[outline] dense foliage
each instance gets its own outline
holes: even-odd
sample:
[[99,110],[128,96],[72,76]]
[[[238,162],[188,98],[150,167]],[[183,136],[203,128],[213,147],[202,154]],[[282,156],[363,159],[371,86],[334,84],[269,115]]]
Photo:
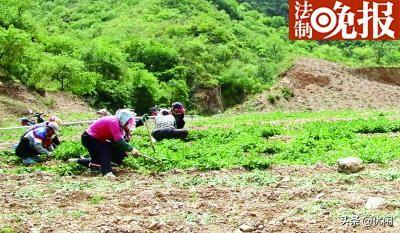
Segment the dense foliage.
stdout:
[[280,0],[259,1],[255,0],[122,0],[118,1],[108,0],[91,1],[87,0],[30,0],[26,1],[8,0],[0,0],[0,73],[5,73],[7,80],[19,80],[25,84],[38,89],[67,91],[86,97],[95,105],[113,109],[124,107],[135,108],[139,113],[146,112],[153,104],[166,105],[174,101],[180,101],[195,109],[195,94],[206,89],[220,89],[226,107],[242,102],[247,96],[259,92],[273,84],[279,72],[290,66],[291,58],[299,56],[315,56],[331,60],[341,61],[354,65],[397,65],[400,60],[399,42],[319,42],[289,41],[286,17],[287,5]]

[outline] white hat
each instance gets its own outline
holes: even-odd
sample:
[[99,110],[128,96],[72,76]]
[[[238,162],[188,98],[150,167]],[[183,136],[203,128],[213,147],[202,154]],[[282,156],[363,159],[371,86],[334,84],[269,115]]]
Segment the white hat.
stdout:
[[57,123],[53,122],[49,122],[47,125],[47,127],[48,127],[54,130],[55,134],[58,134],[59,132],[59,125]]

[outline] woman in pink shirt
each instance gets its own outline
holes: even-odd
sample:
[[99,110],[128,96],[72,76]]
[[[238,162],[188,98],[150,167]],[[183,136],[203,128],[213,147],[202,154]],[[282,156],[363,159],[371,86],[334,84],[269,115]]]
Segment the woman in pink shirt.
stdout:
[[82,135],[81,140],[83,145],[89,152],[91,158],[85,159],[79,159],[77,163],[90,167],[99,167],[102,174],[106,176],[114,177],[112,170],[111,162],[120,165],[129,152],[134,156],[140,155],[139,152],[126,142],[124,136],[132,130],[135,126],[135,122],[132,113],[128,110],[118,110],[115,116],[106,116],[99,119],[94,122],[90,126]]

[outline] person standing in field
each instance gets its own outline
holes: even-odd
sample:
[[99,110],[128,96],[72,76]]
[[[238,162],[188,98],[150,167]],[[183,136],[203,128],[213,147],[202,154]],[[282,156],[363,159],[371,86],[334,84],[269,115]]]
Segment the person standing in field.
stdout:
[[112,172],[112,168],[111,164],[112,162],[118,165],[122,164],[124,158],[128,156],[128,153],[136,157],[140,155],[139,151],[131,146],[126,140],[126,136],[131,133],[135,126],[135,120],[132,112],[126,109],[118,110],[115,116],[106,116],[102,117],[89,126],[89,127],[81,136],[82,145],[87,149],[90,155],[90,158],[85,158],[77,159],[77,162],[82,165],[93,168],[94,167],[98,167],[103,176],[110,177],[116,177]]

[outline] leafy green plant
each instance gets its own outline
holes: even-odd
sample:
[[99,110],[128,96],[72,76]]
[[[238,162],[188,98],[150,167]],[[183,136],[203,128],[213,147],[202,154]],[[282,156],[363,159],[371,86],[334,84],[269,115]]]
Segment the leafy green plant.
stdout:
[[265,128],[264,128],[261,133],[262,137],[267,138],[274,137],[272,136],[280,135],[281,133],[281,129],[277,127],[270,126]]
[[61,143],[61,145],[57,147],[54,153],[54,158],[65,161],[72,158],[78,158],[82,155],[86,154],[88,152],[87,151],[82,145],[80,142],[70,141],[72,142],[65,142]]

